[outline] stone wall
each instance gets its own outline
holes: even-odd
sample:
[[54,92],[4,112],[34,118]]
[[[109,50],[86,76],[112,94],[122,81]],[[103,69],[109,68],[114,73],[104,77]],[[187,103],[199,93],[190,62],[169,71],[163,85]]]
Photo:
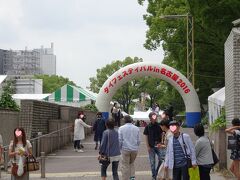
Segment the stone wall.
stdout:
[[[11,139],[13,139],[13,132],[14,128],[18,127],[22,127],[25,129],[28,139],[37,136],[38,132],[40,132],[43,134],[47,134],[51,132],[59,130],[68,126],[71,126],[76,118],[80,108],[72,107],[67,107],[47,102],[42,101],[30,100],[21,100],[21,108],[20,112],[10,111],[4,110],[0,110],[0,134],[2,134],[4,142],[4,145],[8,145]],[[93,125],[95,120],[96,114],[95,112],[85,111],[84,112],[86,115],[86,124]],[[92,129],[85,128],[86,135],[92,133]],[[68,132],[64,132],[66,135],[72,137],[72,135],[69,128]],[[68,144],[70,141],[68,137]]]
[[[227,127],[231,126],[231,122],[233,118],[240,118],[240,28],[233,28],[228,38],[225,43],[225,107],[226,113]],[[223,144],[222,147],[218,147],[218,148],[222,148],[224,151],[224,157],[226,158],[225,162],[225,167],[229,167],[231,162],[230,157],[230,151],[226,149],[227,141],[227,137],[225,132],[222,132],[222,134],[218,141]]]
[[2,135],[3,139],[3,143],[4,145],[8,145],[13,138],[13,132],[16,127],[18,127],[19,123],[19,112],[16,111],[0,110],[0,134]]
[[240,117],[240,110],[239,112],[240,106],[240,29],[236,28],[233,28],[226,42],[225,43],[225,106],[226,112],[227,124],[229,125],[231,124],[231,120],[236,117]]
[[20,126],[24,128],[27,133],[27,137],[30,138],[34,136],[37,132],[41,132],[46,135],[49,131],[48,122],[52,119],[59,119],[60,117],[60,106],[55,104],[41,101],[31,100],[22,100],[21,103],[21,108],[19,122]]

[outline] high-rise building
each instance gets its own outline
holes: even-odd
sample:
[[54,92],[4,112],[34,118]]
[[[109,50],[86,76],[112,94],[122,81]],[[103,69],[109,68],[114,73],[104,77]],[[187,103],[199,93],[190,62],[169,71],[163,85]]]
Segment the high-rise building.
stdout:
[[40,74],[55,75],[56,73],[56,56],[52,53],[54,53],[53,43],[51,43],[51,48],[43,48],[43,46],[39,49],[29,50],[28,51],[26,47],[25,50],[6,50],[0,49],[0,74],[13,75],[31,75]]
[[19,50],[15,51],[11,50],[0,50],[0,72],[1,74],[12,75],[29,75],[40,74],[40,56],[39,52],[35,51],[36,50],[30,51],[26,49],[27,50]]
[[40,53],[40,67],[41,71],[40,74],[55,75],[56,75],[56,55],[54,55],[54,45],[55,44],[51,43],[51,48],[44,48],[42,45],[41,49],[36,49],[34,50]]

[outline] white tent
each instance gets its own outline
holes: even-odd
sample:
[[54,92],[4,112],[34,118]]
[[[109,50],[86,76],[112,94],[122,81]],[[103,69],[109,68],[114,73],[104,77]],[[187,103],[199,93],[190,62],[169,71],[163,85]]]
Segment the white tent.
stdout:
[[52,94],[13,94],[12,97],[13,99],[26,100],[43,100],[50,95]]
[[209,118],[209,122],[210,124],[214,122],[214,120],[218,118],[221,114],[221,111],[222,109],[225,105],[225,87],[222,88],[210,96],[208,98],[208,104]]
[[37,100],[42,101],[51,94],[13,94],[12,97],[19,106],[21,105],[21,100]]
[[[150,121],[148,115],[149,117],[149,113],[153,111],[149,108],[148,111],[134,111],[134,114],[130,116],[133,118],[133,121],[142,120],[148,122]],[[159,115],[161,115],[163,111],[161,109],[159,112]]]
[[0,84],[6,79],[7,75],[0,75]]

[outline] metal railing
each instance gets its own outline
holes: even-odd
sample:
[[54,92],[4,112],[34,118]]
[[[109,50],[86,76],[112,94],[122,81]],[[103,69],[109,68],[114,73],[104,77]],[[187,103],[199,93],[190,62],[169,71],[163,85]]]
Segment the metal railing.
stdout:
[[[42,135],[41,131],[40,133],[39,131],[38,136],[29,140],[31,142],[33,151],[33,155],[36,157],[40,157],[41,155],[41,163],[43,163],[44,161],[44,164],[41,165],[41,177],[44,178],[45,176],[45,153],[46,154],[52,153],[53,151],[57,150],[66,145],[72,142],[72,132],[70,131],[72,127],[73,126],[68,126],[61,129],[51,132],[52,133]],[[4,166],[4,170],[7,171],[9,166],[9,160],[10,160],[8,155],[9,145],[3,147]],[[1,167],[0,169],[0,179],[1,177]]]

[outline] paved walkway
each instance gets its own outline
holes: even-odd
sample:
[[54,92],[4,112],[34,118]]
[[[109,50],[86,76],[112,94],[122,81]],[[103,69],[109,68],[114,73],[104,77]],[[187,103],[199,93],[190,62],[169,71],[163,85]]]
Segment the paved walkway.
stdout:
[[[48,155],[46,159],[46,179],[53,180],[93,180],[100,179],[100,166],[97,160],[98,151],[94,149],[95,145],[93,141],[93,136],[86,138],[83,144],[85,153],[78,153],[73,151],[73,147],[71,145],[67,146],[53,154]],[[145,143],[142,141],[136,162],[136,180],[150,180],[151,176],[150,167]],[[233,178],[225,178],[218,173],[211,173],[211,180],[216,180],[235,179]],[[40,171],[30,173],[30,179],[36,180],[40,180]],[[10,174],[2,173],[2,179],[10,179]],[[193,134],[192,129],[184,129],[184,131],[190,134]],[[111,179],[111,167],[109,167],[108,178],[106,179]],[[197,138],[193,135],[192,135],[194,142]],[[121,177],[120,169],[119,167],[119,174]],[[140,130],[143,131],[143,129]]]

